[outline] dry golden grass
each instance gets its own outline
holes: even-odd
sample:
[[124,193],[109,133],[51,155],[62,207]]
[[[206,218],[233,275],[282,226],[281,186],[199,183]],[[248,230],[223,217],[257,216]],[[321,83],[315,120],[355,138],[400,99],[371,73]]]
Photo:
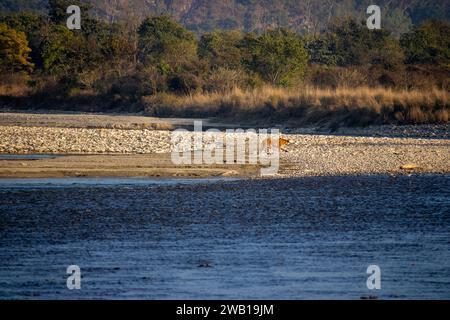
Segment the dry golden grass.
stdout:
[[262,87],[262,88],[246,91],[236,88],[227,93],[201,93],[183,96],[164,94],[144,98],[147,112],[155,115],[206,116],[234,117],[247,120],[265,119],[270,120],[295,120],[301,124],[310,124],[334,126],[347,125],[361,125],[391,123],[445,123],[449,121],[450,107],[450,92],[436,89],[428,91],[403,91],[381,88],[373,88],[365,87],[351,88],[323,89],[308,87],[293,89]]
[[16,73],[14,74],[1,74],[0,79],[0,97],[26,97],[31,93],[31,89],[28,82],[31,78],[27,75],[22,73]]
[[30,91],[27,85],[27,84],[20,83],[16,83],[10,82],[12,83],[0,83],[0,96],[15,97],[23,97],[29,95]]

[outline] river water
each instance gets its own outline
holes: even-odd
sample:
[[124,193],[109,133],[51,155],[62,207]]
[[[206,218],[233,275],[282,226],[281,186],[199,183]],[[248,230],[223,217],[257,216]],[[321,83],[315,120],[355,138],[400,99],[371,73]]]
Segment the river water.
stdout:
[[[450,299],[450,175],[413,175],[397,177],[379,176],[302,178],[279,180],[193,181],[159,180],[0,180],[0,299],[334,299],[357,299],[370,296],[382,299]],[[66,284],[68,265],[78,265],[81,270],[81,290],[68,290]],[[369,290],[366,285],[368,265],[379,265],[381,272],[381,290]]]

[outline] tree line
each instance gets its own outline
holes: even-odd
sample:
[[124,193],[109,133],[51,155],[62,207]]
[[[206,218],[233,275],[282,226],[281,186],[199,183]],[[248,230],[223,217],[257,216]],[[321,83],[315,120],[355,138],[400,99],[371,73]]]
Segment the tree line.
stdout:
[[369,30],[363,21],[346,18],[331,21],[326,31],[320,34],[300,34],[287,28],[270,29],[257,33],[234,30],[218,30],[197,35],[187,29],[167,15],[150,16],[141,22],[133,21],[106,22],[89,14],[89,6],[82,4],[82,30],[68,30],[65,24],[67,17],[66,8],[74,1],[50,0],[48,14],[23,13],[0,16],[0,72],[2,76],[2,86],[6,82],[26,83],[27,93],[36,99],[40,97],[65,100],[75,97],[100,97],[112,107],[139,103],[142,97],[165,93],[188,95],[198,92],[225,92],[237,87],[244,89],[253,88],[267,84],[285,87],[308,85],[320,87],[359,86],[380,86],[405,89],[426,89],[434,87],[449,89],[450,55],[450,23],[443,21],[426,21],[398,37],[385,30]]

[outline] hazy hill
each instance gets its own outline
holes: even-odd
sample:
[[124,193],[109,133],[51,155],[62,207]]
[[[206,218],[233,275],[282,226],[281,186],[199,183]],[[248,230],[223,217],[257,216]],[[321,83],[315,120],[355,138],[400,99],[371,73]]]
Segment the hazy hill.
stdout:
[[22,11],[44,11],[48,2],[45,0],[0,0],[0,12],[4,13],[8,13]]
[[[306,31],[311,32],[320,31],[331,19],[348,15],[361,18],[365,16],[365,9],[374,1],[366,0],[340,0],[336,1],[328,0],[132,0],[81,0],[94,6],[94,13],[111,21],[128,18],[135,19],[140,19],[145,16],[164,13],[170,14],[188,28],[198,32],[209,31],[215,29],[241,29],[247,31],[258,31],[271,27],[289,27],[301,32]],[[446,0],[380,0],[376,3],[382,7],[384,26],[396,33],[401,33],[409,29],[412,25],[428,19],[437,19],[450,20],[450,1]],[[45,11],[47,0],[0,0],[0,12],[15,12],[24,10]]]

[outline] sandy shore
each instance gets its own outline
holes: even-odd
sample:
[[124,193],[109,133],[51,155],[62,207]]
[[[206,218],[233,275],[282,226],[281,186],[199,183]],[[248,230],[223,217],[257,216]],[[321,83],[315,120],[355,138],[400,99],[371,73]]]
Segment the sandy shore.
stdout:
[[[109,120],[108,116],[81,116],[69,116],[70,120],[64,123],[61,119],[67,120],[67,115],[63,115],[55,126],[55,115],[32,115],[29,126],[22,120],[29,115],[17,114],[0,114],[0,154],[50,154],[65,155],[62,157],[37,159],[0,159],[0,178],[49,177],[103,177],[107,176],[187,177],[203,177],[232,176],[253,177],[258,176],[260,167],[256,166],[231,164],[183,166],[174,165],[170,159],[171,145],[171,131],[152,128],[131,129],[129,123],[141,123],[144,119],[122,116],[117,118],[121,126],[128,124],[127,129],[105,128]],[[387,127],[383,135],[383,128],[377,130],[377,136],[357,136],[354,129],[347,135],[342,131],[337,135],[317,134],[313,132],[306,134],[301,131],[287,131],[283,136],[291,141],[280,155],[280,166],[277,177],[378,174],[401,174],[413,172],[430,173],[450,173],[450,139],[415,138],[408,137],[407,129],[403,129],[403,137],[389,136],[394,130]],[[410,129],[415,137],[418,132],[426,137],[430,135],[430,128],[417,126]],[[159,119],[153,119],[148,123],[167,123]],[[185,121],[187,119],[174,119],[173,123]],[[19,126],[15,121],[22,121]],[[91,127],[93,121],[96,125]]]
[[255,166],[237,166],[219,165],[211,166],[203,165],[179,166],[172,164],[169,154],[151,154],[149,155],[74,155],[34,160],[28,160],[24,159],[16,160],[0,160],[0,178],[53,178],[76,177],[141,177],[164,178],[197,178],[220,177],[256,177],[259,173],[259,168]]

